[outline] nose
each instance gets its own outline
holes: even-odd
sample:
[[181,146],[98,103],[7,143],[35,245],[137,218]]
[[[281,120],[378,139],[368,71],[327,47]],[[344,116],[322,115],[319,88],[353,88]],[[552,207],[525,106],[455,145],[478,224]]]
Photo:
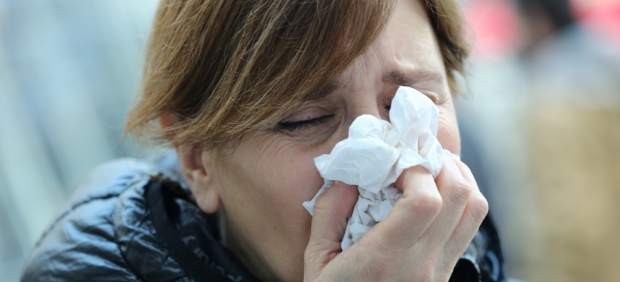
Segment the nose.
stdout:
[[395,94],[388,91],[384,91],[367,88],[366,89],[348,92],[345,96],[345,117],[344,122],[340,128],[323,144],[320,149],[321,153],[326,153],[332,150],[336,143],[348,137],[348,130],[354,119],[361,115],[372,115],[389,121],[388,114],[389,111],[387,107],[391,101],[389,98]]
[[352,94],[349,108],[350,118],[351,121],[357,117],[365,114],[372,115],[378,118],[381,118],[389,121],[389,108],[393,94],[388,91],[372,90],[365,91],[361,91]]

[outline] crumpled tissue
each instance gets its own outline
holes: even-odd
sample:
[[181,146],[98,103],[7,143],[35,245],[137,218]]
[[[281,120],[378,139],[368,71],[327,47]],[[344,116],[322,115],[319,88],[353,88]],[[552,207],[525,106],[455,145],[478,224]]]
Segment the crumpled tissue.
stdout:
[[438,112],[433,102],[425,95],[410,87],[400,86],[392,101],[389,116],[390,122],[371,115],[360,115],[353,122],[349,129],[348,138],[338,142],[329,154],[320,155],[313,160],[325,183],[312,199],[303,203],[306,210],[313,215],[315,203],[319,195],[331,186],[334,180],[358,187],[359,196],[347,225],[341,244],[342,251],[346,249],[361,238],[371,227],[386,218],[391,209],[402,194],[393,185],[403,170],[415,166],[421,166],[427,169],[433,176],[437,176],[441,168],[444,158],[453,154],[443,149],[436,137],[438,126]]

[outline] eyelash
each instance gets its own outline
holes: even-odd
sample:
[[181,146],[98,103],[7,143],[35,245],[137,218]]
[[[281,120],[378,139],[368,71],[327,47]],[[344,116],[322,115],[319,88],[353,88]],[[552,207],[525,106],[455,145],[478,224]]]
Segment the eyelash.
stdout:
[[334,113],[329,115],[326,115],[318,117],[305,120],[297,121],[285,121],[278,123],[278,128],[283,131],[292,132],[307,128],[308,127],[319,125],[327,122],[330,118],[334,117]]
[[[280,131],[284,131],[289,133],[304,129],[310,127],[322,124],[326,122],[331,118],[334,117],[334,114],[331,114],[322,116],[305,120],[295,121],[283,121],[278,123],[277,127]],[[385,105],[385,109],[389,112],[391,108],[391,102]],[[434,96],[429,96],[434,103],[436,103]],[[393,97],[388,100],[391,101]]]

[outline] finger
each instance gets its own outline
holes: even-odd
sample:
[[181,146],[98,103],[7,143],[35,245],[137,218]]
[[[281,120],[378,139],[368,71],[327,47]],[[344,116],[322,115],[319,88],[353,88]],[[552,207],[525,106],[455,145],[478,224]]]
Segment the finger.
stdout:
[[463,215],[453,233],[448,240],[445,247],[445,257],[454,258],[454,261],[446,262],[450,265],[457,262],[456,261],[464,252],[478,231],[481,224],[488,212],[488,204],[485,198],[480,192],[476,192],[470,199]]
[[435,184],[433,177],[425,168],[419,167],[413,167],[404,171],[401,175],[399,181],[396,185],[400,187],[403,191],[403,195],[396,203],[390,213],[385,220],[379,223],[366,234],[360,242],[367,238],[367,240],[377,240],[382,241],[391,246],[397,248],[407,248],[414,244],[420,236],[430,225],[441,209],[442,203],[442,199]]
[[468,180],[458,166],[455,159],[450,158],[445,161],[441,171],[436,180],[439,192],[444,202],[443,208],[425,235],[423,240],[432,241],[436,244],[425,244],[431,246],[443,246],[449,238],[462,217],[464,210],[469,199],[474,190],[477,190],[475,182]]
[[[446,254],[453,257],[455,256],[460,257],[476,234],[482,222],[488,213],[488,203],[486,199],[479,190],[477,184],[475,190],[469,200],[462,216],[453,233],[450,237],[446,245]],[[463,162],[456,162],[457,165],[467,178],[474,179],[472,172]]]
[[[463,162],[459,160],[457,160],[456,163],[457,166],[461,171],[465,177],[467,179],[471,181],[476,182],[475,178],[470,168]],[[477,188],[477,185],[476,186]]]
[[319,196],[316,203],[314,215],[312,219],[311,231],[309,241],[305,253],[305,269],[306,275],[317,275],[326,264],[337,254],[341,251],[340,247],[340,243],[346,227],[348,217],[350,217],[358,194],[354,186],[350,186],[339,182],[335,182],[332,186]]

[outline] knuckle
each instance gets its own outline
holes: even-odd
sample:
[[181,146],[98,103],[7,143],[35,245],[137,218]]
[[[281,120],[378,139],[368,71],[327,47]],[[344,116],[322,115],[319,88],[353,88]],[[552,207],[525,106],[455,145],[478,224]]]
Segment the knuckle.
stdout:
[[441,209],[443,205],[443,201],[441,197],[438,192],[430,192],[432,191],[424,192],[421,191],[409,197],[408,201],[405,202],[410,210],[416,213],[420,213],[432,215],[438,213]]
[[465,178],[469,181],[473,183],[476,183],[476,180],[474,175],[470,167],[466,164],[461,161],[459,161],[459,166],[463,172]]
[[470,167],[465,163],[461,161],[459,161],[459,165],[460,164],[462,169],[467,173],[465,174],[469,176],[473,175],[473,173]]
[[484,196],[480,193],[476,193],[476,195],[470,198],[469,206],[470,208],[472,217],[479,221],[482,221],[486,216],[488,214],[489,208],[488,202]]
[[457,181],[452,188],[452,197],[455,202],[462,203],[466,203],[467,201],[471,196],[473,191],[474,191],[474,187],[473,184],[465,181]]

